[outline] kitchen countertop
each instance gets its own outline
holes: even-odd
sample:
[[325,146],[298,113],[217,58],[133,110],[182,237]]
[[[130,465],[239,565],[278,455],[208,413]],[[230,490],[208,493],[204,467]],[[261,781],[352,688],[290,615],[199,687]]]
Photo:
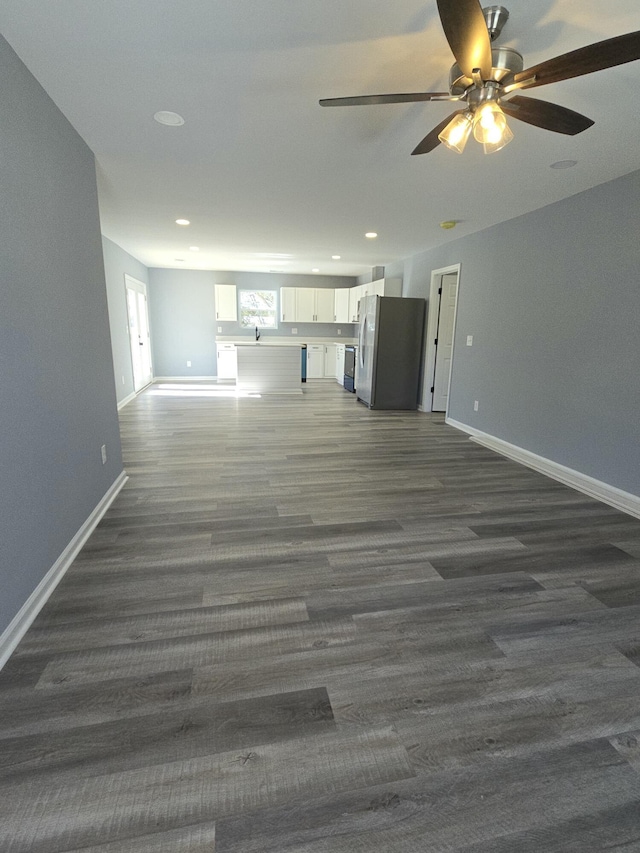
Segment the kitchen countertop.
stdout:
[[306,338],[301,337],[296,340],[289,337],[275,337],[261,338],[258,342],[251,338],[237,338],[230,336],[224,336],[218,335],[216,338],[216,343],[227,343],[234,344],[238,346],[254,346],[258,345],[267,346],[293,346],[300,347],[304,345],[312,345],[316,344],[320,345],[337,344],[352,345],[358,343],[356,338],[345,337],[337,339],[333,338]]

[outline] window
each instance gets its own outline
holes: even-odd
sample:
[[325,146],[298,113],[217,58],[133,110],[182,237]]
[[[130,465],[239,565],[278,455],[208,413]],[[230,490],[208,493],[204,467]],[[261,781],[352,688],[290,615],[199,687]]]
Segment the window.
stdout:
[[240,314],[240,325],[244,327],[277,328],[277,292],[266,290],[241,290],[239,294]]

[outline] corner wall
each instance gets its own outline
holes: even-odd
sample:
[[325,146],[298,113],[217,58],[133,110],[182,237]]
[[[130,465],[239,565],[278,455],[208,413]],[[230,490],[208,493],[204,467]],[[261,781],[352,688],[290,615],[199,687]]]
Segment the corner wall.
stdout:
[[[449,417],[632,494],[640,496],[640,350],[638,326],[640,315],[640,252],[638,204],[640,193],[639,171],[534,212],[405,260],[403,295],[428,297],[431,271],[455,263],[462,263]],[[473,347],[465,346],[466,335],[473,335]],[[479,412],[473,412],[473,400],[479,400]]]
[[[0,247],[0,487],[0,634],[6,629],[122,472],[122,468],[99,221],[94,156],[4,39],[0,38]],[[102,466],[100,447],[107,445],[108,463]]]

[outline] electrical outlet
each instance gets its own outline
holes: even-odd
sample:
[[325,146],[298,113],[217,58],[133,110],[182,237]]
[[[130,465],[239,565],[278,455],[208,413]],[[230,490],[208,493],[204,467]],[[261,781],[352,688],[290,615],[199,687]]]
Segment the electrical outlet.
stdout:
[[220,326],[217,327],[217,332],[220,333],[222,333],[222,327]]
[[190,368],[192,365],[191,361],[189,359],[186,363],[186,366]]
[[102,445],[101,448],[101,453],[102,465],[106,464],[107,460],[107,450],[106,445]]
[[477,412],[479,407],[479,403],[476,399],[474,402],[474,407],[473,405],[474,411],[476,411]]
[[473,335],[468,335],[466,341],[466,345],[470,347],[473,345]]
[[341,336],[342,331],[341,329],[337,329],[337,335],[340,336]]
[[125,382],[125,377],[123,374],[121,378],[122,379],[122,383],[124,386]]
[[297,335],[298,333],[298,329],[296,328],[292,328],[291,330],[291,334],[293,335]]

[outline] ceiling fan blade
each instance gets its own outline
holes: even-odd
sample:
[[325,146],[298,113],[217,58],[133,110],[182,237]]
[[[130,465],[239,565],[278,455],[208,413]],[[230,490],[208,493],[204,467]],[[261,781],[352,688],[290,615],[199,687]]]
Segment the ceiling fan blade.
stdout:
[[456,116],[465,112],[467,110],[460,110],[453,113],[446,118],[439,124],[430,131],[412,152],[412,155],[418,155],[428,153],[434,149],[440,144],[439,135],[452,120]]
[[407,103],[448,99],[451,97],[449,92],[428,92],[424,93],[386,94],[371,95],[325,99],[319,101],[320,105],[325,107],[385,104]]
[[551,131],[568,135],[575,135],[582,132],[592,126],[595,122],[585,116],[562,106],[532,98],[520,96],[516,96],[506,101],[500,101],[500,108],[509,116],[529,124]]
[[505,89],[532,88],[588,74],[640,59],[640,30],[602,41],[570,52],[551,59],[506,78],[503,82]]
[[474,68],[480,68],[483,80],[491,79],[492,60],[490,39],[485,18],[478,0],[437,0],[438,10],[445,35],[456,60],[465,75],[471,79]]

